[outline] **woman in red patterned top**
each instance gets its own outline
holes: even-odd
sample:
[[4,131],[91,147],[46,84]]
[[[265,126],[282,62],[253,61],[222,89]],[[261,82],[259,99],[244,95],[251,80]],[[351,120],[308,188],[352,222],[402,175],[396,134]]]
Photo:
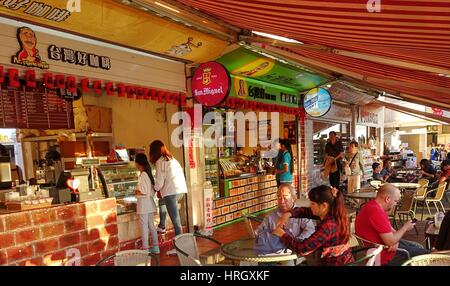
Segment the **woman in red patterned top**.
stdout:
[[[321,264],[327,266],[341,266],[354,261],[354,259],[350,251],[349,238],[350,240],[349,222],[347,212],[344,206],[343,194],[336,189],[323,185],[312,189],[308,194],[311,204],[309,208],[302,207],[293,209],[292,211],[285,214],[280,218],[277,224],[277,228],[272,233],[279,236],[285,245],[296,253],[305,256],[317,250],[321,252]],[[316,227],[316,231],[308,238],[302,241],[297,240],[288,234],[284,232],[283,228],[290,217],[297,218],[307,218],[320,220]]]

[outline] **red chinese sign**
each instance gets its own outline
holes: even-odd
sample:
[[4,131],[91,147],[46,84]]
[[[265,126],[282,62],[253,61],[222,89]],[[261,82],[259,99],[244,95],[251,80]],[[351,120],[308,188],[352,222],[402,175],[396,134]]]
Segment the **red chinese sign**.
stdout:
[[195,71],[192,80],[192,93],[197,102],[205,106],[209,107],[218,105],[226,99],[230,90],[230,77],[228,72],[224,66],[219,63],[211,61],[213,62],[202,63]]

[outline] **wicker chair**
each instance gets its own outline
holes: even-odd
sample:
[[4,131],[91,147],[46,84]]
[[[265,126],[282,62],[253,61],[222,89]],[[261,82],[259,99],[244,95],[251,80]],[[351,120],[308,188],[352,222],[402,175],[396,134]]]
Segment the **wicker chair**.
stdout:
[[403,262],[402,266],[450,266],[450,255],[440,254],[426,254],[424,255],[415,256],[404,263]]
[[371,247],[366,247],[352,250],[352,254],[354,257],[358,257],[357,256],[359,252],[364,252],[366,255],[360,258],[356,258],[354,262],[349,263],[344,266],[376,266],[377,258],[377,256],[381,253],[383,249],[383,245],[379,245],[379,246],[375,248]]
[[[358,242],[361,247],[377,248],[381,245],[383,249],[387,249],[390,248],[386,245],[384,245],[377,243],[372,242],[361,237],[353,233],[352,236],[357,239]],[[407,257],[407,259],[410,259],[410,253],[405,249],[401,248],[397,248],[397,251],[403,252]]]
[[[414,219],[415,217],[415,213],[413,209],[414,203],[415,192],[413,191],[405,191],[402,196],[399,206],[395,209],[394,216],[394,223],[395,221],[395,217],[397,217],[398,216],[400,223],[403,223],[403,219],[404,217]],[[417,226],[413,226],[416,232],[417,235],[418,233]]]
[[[447,184],[446,182],[443,182],[439,184],[437,189],[429,190],[426,194],[425,203],[430,215],[431,215],[431,210],[430,212],[429,204],[430,202],[434,203],[434,204],[435,207],[438,213],[440,210],[437,205],[437,203],[439,203],[444,213],[446,212],[446,211],[442,203],[442,200],[444,196],[446,190]],[[432,192],[433,192],[436,191],[435,196],[431,198],[428,198],[427,195]]]
[[255,230],[252,224],[252,221],[254,221],[258,223],[260,223],[264,220],[263,219],[252,215],[248,215],[244,217],[245,224],[247,232],[250,238],[254,238],[256,237],[255,232]]
[[222,243],[210,237],[204,236],[200,234],[196,233],[187,233],[178,235],[174,239],[174,245],[179,260],[180,266],[202,266],[200,259],[200,255],[198,249],[197,242],[197,238],[205,239],[210,241],[216,244],[220,247]]
[[[423,208],[425,208],[425,206],[426,192],[429,184],[429,180],[425,179],[419,179],[418,182],[419,186],[416,190],[414,198],[414,208],[413,212],[415,213],[417,208],[417,203],[420,202],[418,201],[423,202]],[[423,220],[423,210],[422,208],[422,213],[421,220]]]
[[159,261],[158,256],[146,250],[126,250],[124,251],[120,251],[99,261],[95,266],[151,266],[152,258],[155,262],[154,266],[159,266]]

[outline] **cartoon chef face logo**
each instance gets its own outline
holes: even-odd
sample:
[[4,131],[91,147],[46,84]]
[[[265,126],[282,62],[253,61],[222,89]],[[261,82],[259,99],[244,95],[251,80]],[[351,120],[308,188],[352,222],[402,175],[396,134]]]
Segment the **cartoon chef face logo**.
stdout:
[[39,52],[36,48],[37,39],[35,34],[34,31],[27,27],[23,27],[18,29],[18,35],[17,35],[19,42],[21,46],[21,50],[17,55],[20,60],[25,60],[33,62],[37,62],[37,63],[41,61],[39,54]]
[[12,61],[13,63],[29,67],[37,67],[45,69],[48,69],[49,67],[47,63],[42,61],[40,56],[39,51],[36,47],[37,43],[37,39],[36,35],[32,29],[27,27],[22,27],[17,30],[17,38],[20,45],[20,49],[18,53],[13,57]]

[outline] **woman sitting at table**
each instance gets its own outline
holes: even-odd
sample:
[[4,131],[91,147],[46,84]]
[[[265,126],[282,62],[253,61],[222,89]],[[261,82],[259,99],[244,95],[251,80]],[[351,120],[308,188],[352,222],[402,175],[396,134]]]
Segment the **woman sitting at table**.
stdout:
[[[324,185],[309,190],[308,196],[311,202],[310,207],[305,207],[295,208],[281,216],[277,223],[277,227],[272,233],[280,237],[282,242],[289,248],[296,253],[304,256],[308,255],[317,250],[321,251],[321,264],[327,266],[336,266],[343,265],[355,261],[350,251],[349,238],[350,238],[349,223],[347,212],[344,206],[344,201],[343,194],[335,188]],[[307,218],[319,220],[316,226],[316,231],[309,237],[303,241],[297,240],[283,230],[291,216],[293,218]]]
[[436,172],[436,171],[432,164],[426,159],[422,159],[420,162],[420,167],[422,171],[422,178],[428,179],[430,182],[435,180]]

